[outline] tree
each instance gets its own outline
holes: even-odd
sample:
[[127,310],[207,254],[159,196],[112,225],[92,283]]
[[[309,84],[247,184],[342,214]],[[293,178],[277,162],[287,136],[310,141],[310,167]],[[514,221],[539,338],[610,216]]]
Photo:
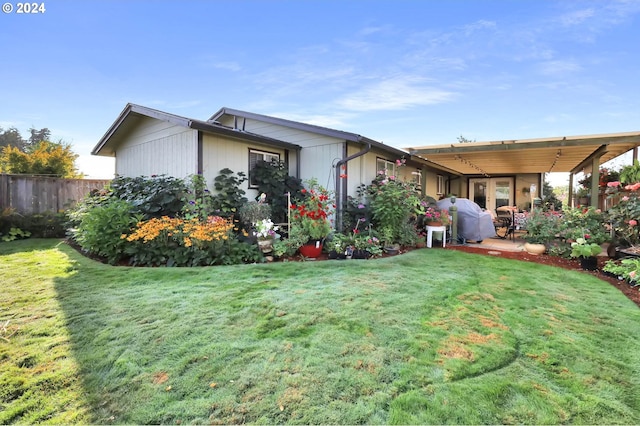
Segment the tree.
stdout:
[[543,182],[542,194],[543,194],[542,200],[542,204],[546,210],[562,210],[562,200],[558,199],[555,193],[554,194],[554,189],[549,182],[545,179]]
[[461,135],[457,139],[459,143],[469,143],[476,142],[475,140],[471,140],[467,139]]
[[76,168],[75,163],[78,155],[73,152],[70,145],[62,142],[57,143],[46,141],[41,141],[29,147],[26,152],[11,146],[4,147],[0,156],[0,171],[4,173],[21,174],[29,174],[46,175],[67,178],[76,178],[81,177]]
[[31,149],[35,148],[39,142],[46,141],[50,141],[51,137],[51,133],[48,128],[44,128],[37,130],[33,127],[29,129],[30,135],[27,145]]
[[20,149],[24,149],[25,142],[20,133],[15,127],[12,127],[6,130],[5,130],[0,127],[0,148],[8,146],[12,146]]

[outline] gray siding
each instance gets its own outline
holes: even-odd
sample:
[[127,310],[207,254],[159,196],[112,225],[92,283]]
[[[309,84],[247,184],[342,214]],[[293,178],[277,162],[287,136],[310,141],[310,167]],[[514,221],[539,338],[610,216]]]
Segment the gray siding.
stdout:
[[[285,159],[285,150],[281,148],[236,140],[215,135],[205,134],[203,137],[203,174],[210,189],[213,189],[213,181],[222,169],[228,168],[235,173],[242,172],[248,177],[249,157],[249,150],[254,149],[267,152],[280,154],[281,161]],[[241,188],[245,190],[247,198],[251,200],[258,196],[257,190],[249,189],[249,182],[245,182]],[[293,161],[290,154],[290,168],[296,169],[291,163]]]
[[124,143],[117,149],[116,174],[124,176],[133,177],[165,174],[181,178],[197,173],[197,131],[150,118],[145,118],[131,132]]

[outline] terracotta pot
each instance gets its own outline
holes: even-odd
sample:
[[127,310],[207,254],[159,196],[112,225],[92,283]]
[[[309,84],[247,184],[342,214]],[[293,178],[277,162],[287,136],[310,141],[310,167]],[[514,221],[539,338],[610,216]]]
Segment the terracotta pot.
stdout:
[[301,255],[307,258],[316,258],[320,256],[322,252],[323,247],[321,241],[316,241],[316,242],[303,245],[298,249]]
[[542,254],[546,251],[546,245],[542,244],[530,243],[525,243],[524,246],[525,249],[528,253],[537,255]]
[[426,224],[426,226],[443,226],[443,222],[439,221],[427,221]]

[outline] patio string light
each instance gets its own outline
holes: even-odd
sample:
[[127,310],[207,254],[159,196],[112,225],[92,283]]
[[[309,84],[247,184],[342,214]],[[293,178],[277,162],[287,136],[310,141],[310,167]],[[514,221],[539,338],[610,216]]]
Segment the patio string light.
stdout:
[[490,177],[490,175],[481,168],[475,164],[459,155],[456,155],[455,158],[468,166],[473,168],[479,172],[485,177]]
[[561,149],[558,149],[554,160],[550,167],[548,172],[551,172],[555,166],[557,162],[561,156],[562,152],[561,153]]

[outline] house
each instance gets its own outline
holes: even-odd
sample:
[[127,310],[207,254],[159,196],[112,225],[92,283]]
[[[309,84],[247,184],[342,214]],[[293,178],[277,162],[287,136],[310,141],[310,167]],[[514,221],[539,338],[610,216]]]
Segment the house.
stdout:
[[[424,159],[413,157],[407,152],[357,134],[229,108],[222,108],[206,121],[188,118],[138,105],[128,104],[93,149],[92,154],[116,157],[116,175],[132,177],[165,174],[181,178],[194,174],[202,174],[210,186],[221,169],[228,168],[235,172],[243,172],[250,177],[243,188],[250,199],[259,195],[251,180],[251,170],[257,161],[276,159],[284,162],[290,174],[303,180],[316,178],[320,184],[335,192],[338,219],[348,196],[356,196],[358,185],[371,183],[381,169],[404,180],[412,180],[419,184],[422,193],[436,197],[450,192],[447,183],[460,178],[460,174]],[[395,161],[402,158],[406,160],[404,167],[398,168]]]
[[[342,211],[348,196],[355,196],[359,185],[370,183],[381,169],[404,180],[412,180],[418,183],[422,194],[438,198],[449,193],[474,200],[482,207],[491,210],[504,205],[528,208],[534,196],[540,197],[544,175],[548,172],[571,172],[571,177],[582,170],[592,174],[596,189],[600,164],[640,146],[640,132],[519,140],[461,143],[399,149],[357,134],[265,115],[222,107],[207,120],[192,119],[134,104],[127,105],[91,152],[96,155],[116,157],[116,174],[131,177],[164,173],[178,178],[201,173],[209,185],[224,167],[250,176],[243,188],[250,199],[259,194],[251,181],[251,170],[257,161],[276,159],[284,162],[290,174],[303,180],[316,178],[320,184],[335,192],[338,214]],[[405,167],[397,168],[396,160],[406,159]],[[591,198],[594,206],[597,201],[597,196]]]

